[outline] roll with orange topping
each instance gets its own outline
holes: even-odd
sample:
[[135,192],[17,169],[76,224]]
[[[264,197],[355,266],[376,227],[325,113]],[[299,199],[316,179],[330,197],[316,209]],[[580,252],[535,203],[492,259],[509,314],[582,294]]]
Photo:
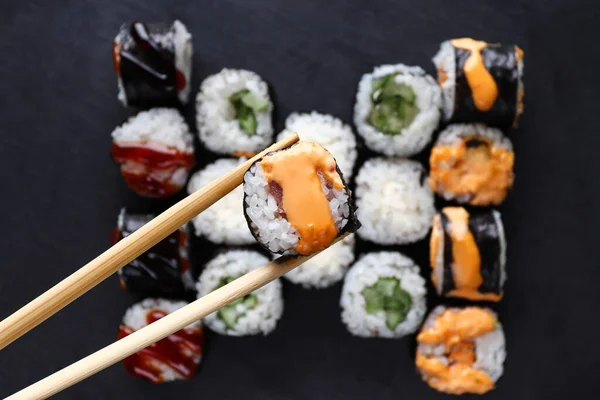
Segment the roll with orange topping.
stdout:
[[491,125],[505,127],[516,126],[519,118],[523,111],[524,86],[523,82],[524,52],[516,45],[492,44],[468,38],[460,38],[443,42],[433,60],[438,70],[438,82],[444,94],[444,112],[446,120],[454,122],[484,122]]
[[309,255],[330,246],[337,237],[346,232],[354,232],[360,226],[354,212],[355,207],[350,192],[334,159],[328,151],[320,145],[310,142],[300,142],[288,148],[270,153],[252,165],[244,176],[244,212],[251,231],[258,242],[272,253]]
[[429,184],[432,190],[447,200],[451,200],[476,206],[498,205],[504,200],[514,181],[513,167],[515,158],[511,141],[503,135],[499,129],[491,128],[481,124],[455,124],[449,126],[441,132],[431,152],[429,161],[430,167]]
[[503,364],[506,356],[504,333],[495,313],[489,309],[477,307],[449,308],[438,306],[430,313],[417,337],[416,366],[425,382],[431,387],[441,392],[458,395],[467,393],[482,394],[492,390],[503,373]]
[[503,294],[503,286],[506,279],[506,242],[500,213],[494,210],[482,212],[472,213],[461,207],[447,207],[434,217],[430,243],[430,261],[432,269],[432,281],[439,295],[450,297],[457,297],[477,301],[499,301]]

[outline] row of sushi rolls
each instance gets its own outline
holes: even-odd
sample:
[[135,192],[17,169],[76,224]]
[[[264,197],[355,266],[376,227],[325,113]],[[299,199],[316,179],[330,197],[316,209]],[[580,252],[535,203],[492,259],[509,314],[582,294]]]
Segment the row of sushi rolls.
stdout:
[[[433,60],[438,73],[436,80],[420,67],[400,64],[378,66],[359,80],[354,109],[354,128],[369,149],[380,154],[355,167],[357,144],[353,128],[336,117],[316,113],[293,113],[285,120],[285,129],[275,137],[272,122],[273,104],[267,84],[258,74],[245,70],[226,69],[203,80],[196,98],[196,123],[201,146],[223,157],[192,174],[194,163],[193,136],[178,108],[189,100],[193,39],[183,23],[177,20],[172,25],[136,22],[123,24],[114,41],[113,55],[121,104],[139,111],[112,132],[112,156],[128,186],[143,197],[167,198],[186,188],[191,194],[280,139],[296,131],[302,140],[294,146],[265,155],[245,172],[243,184],[118,272],[121,288],[143,300],[127,309],[119,330],[119,339],[188,304],[183,300],[191,291],[201,297],[271,260],[265,254],[239,247],[257,242],[273,256],[308,255],[326,249],[283,277],[306,288],[324,288],[343,280],[340,302],[342,320],[351,335],[398,339],[416,332],[416,369],[426,383],[438,391],[453,394],[484,393],[492,389],[504,371],[505,339],[498,315],[480,302],[500,302],[506,275],[506,243],[501,215],[494,207],[502,203],[513,183],[514,152],[508,136],[523,111],[523,51],[516,45],[491,44],[466,37],[443,42]],[[192,378],[202,357],[203,326],[223,336],[266,335],[274,330],[283,312],[282,284],[277,280],[124,360],[125,368],[132,374],[155,383]],[[386,246],[407,245],[430,237],[430,279],[439,298],[463,298],[466,306],[437,306],[426,315],[426,282],[414,260],[392,249],[355,256],[355,238]],[[191,231],[226,249],[202,267],[197,282],[192,277],[188,255],[188,235]],[[112,241],[121,240],[154,217],[122,209]],[[409,158],[424,150],[441,128],[429,157],[429,171]],[[433,195],[441,196],[448,206],[436,211]],[[354,194],[346,183],[354,178]]]

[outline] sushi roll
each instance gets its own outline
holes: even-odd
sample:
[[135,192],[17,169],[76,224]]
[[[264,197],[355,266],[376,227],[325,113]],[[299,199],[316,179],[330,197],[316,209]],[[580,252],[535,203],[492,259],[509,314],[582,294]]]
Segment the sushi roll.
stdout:
[[312,142],[300,142],[285,149],[270,153],[253,164],[245,174],[243,183],[244,195],[244,212],[252,233],[259,243],[272,253],[294,255],[309,255],[326,248],[339,236],[346,232],[353,232],[360,226],[354,215],[354,207],[350,192],[334,159],[324,147]]
[[[138,352],[124,359],[123,363],[127,371],[132,375],[149,381],[153,383],[162,383],[180,380],[188,380],[192,378],[201,360],[204,341],[201,321],[196,321],[179,331],[170,335]],[[178,302],[161,299],[147,299],[130,307],[126,312],[119,329],[118,340],[123,338],[169,314],[185,306],[187,302]]]
[[118,78],[118,98],[124,105],[139,108],[148,108],[162,106],[174,106],[187,103],[190,90],[192,59],[192,47],[191,36],[184,24],[176,19],[170,26],[163,23],[154,23],[132,22],[123,24],[113,43],[113,58],[115,70]]
[[432,269],[432,281],[439,295],[464,298],[471,300],[499,301],[503,294],[503,286],[506,279],[506,242],[500,212],[493,210],[471,214],[465,209],[461,207],[447,207],[434,217],[430,245],[430,261]]
[[438,72],[438,82],[444,94],[444,116],[447,121],[456,122],[481,122],[491,125],[505,127],[516,126],[524,107],[523,61],[524,53],[517,45],[490,44],[469,38],[459,38],[443,42],[433,60]]
[[362,257],[351,268],[345,278],[340,302],[342,309],[342,320],[353,335],[364,337],[399,338],[416,331],[420,325],[426,313],[426,295],[425,280],[419,275],[419,267],[409,258],[398,252],[378,252],[368,254]]
[[[209,329],[220,334],[234,336],[241,336],[261,334],[266,335],[273,331],[283,312],[283,301],[281,284],[278,279],[240,299],[236,300],[204,318],[205,323]],[[200,276],[197,285],[198,294],[199,298],[225,285],[256,268],[270,262],[267,258],[255,251],[239,250],[231,250],[221,254],[209,261]]]
[[355,240],[353,234],[336,243],[327,249],[316,255],[283,276],[293,283],[302,285],[305,289],[314,288],[319,289],[329,287],[342,279],[351,263],[354,261],[354,248]]
[[357,157],[356,140],[351,127],[339,119],[327,114],[321,114],[314,111],[306,114],[294,113],[290,114],[285,122],[285,129],[278,135],[277,140],[281,140],[286,137],[296,132],[299,132],[300,140],[314,142],[319,144],[326,148],[336,160],[336,161],[346,180],[352,177],[354,165]]
[[[122,289],[139,297],[161,296],[168,297],[184,297],[189,290],[193,290],[194,284],[191,274],[188,256],[188,240],[185,228],[181,228],[171,234],[144,253],[119,270],[119,279]],[[154,215],[134,214],[123,208],[118,216],[118,225],[112,236],[113,244],[128,236],[154,218]]]
[[360,168],[356,178],[356,198],[358,218],[362,222],[362,227],[357,233],[361,238],[378,244],[389,245],[405,244],[417,241],[425,237],[429,231],[435,211],[433,194],[426,182],[426,174],[422,165],[418,162],[404,159],[396,159],[374,158],[369,160]]
[[128,185],[130,189],[145,197],[158,198],[167,198],[179,192],[184,186],[194,163],[193,137],[189,132],[188,126],[177,110],[165,108],[158,108],[141,112],[130,118],[122,125],[116,128],[112,133],[113,142],[111,152],[114,161],[120,166],[121,174]]
[[363,75],[359,83],[354,110],[354,122],[358,132],[363,138],[367,147],[374,151],[390,156],[409,156],[418,153],[430,142],[433,131],[437,128],[441,114],[442,98],[440,89],[433,78],[425,73],[420,67],[397,64],[376,67],[373,72]]
[[238,157],[243,156],[251,157],[272,143],[273,136],[272,115],[273,107],[269,94],[267,85],[260,76],[253,72],[245,70],[223,69],[222,71],[205,79],[202,83],[196,99],[197,117],[197,125],[200,140],[206,148],[214,152]]
[[[200,214],[193,218],[192,223],[197,236],[203,236],[213,243],[231,245],[242,245],[251,244],[255,242],[244,217],[242,203],[244,195],[242,187],[239,186]],[[237,167],[244,160],[228,159],[219,159],[193,174],[189,181],[187,189],[190,194],[202,188]]]
[[487,308],[474,307],[458,308],[447,308],[439,305],[430,313],[417,337],[416,366],[425,382],[431,387],[441,392],[458,395],[467,393],[482,394],[492,390],[503,372],[503,364],[506,357],[504,332],[495,313]]
[[433,191],[448,200],[454,200],[459,203],[480,206],[498,205],[504,200],[514,181],[513,167],[515,158],[511,141],[498,129],[479,124],[454,124],[447,127],[439,136],[431,152],[429,161],[430,167],[429,184]]

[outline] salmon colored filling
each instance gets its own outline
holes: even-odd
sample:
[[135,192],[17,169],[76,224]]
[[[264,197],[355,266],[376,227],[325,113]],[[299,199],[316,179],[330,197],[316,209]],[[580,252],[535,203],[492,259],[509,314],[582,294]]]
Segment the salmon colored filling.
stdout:
[[336,226],[330,211],[328,198],[323,191],[320,175],[337,190],[344,190],[344,185],[341,178],[336,169],[336,164],[334,159],[322,146],[308,142],[301,142],[287,150],[278,152],[263,158],[261,162],[266,178],[270,185],[273,181],[281,188],[282,196],[282,207],[288,221],[297,231],[300,237],[296,250],[299,254],[308,255],[327,247],[332,243],[338,233]]
[[480,336],[493,331],[496,327],[497,322],[493,314],[486,310],[476,307],[468,307],[458,311],[452,310],[446,310],[438,317],[433,325],[422,330],[417,337],[418,343],[429,345],[443,345],[448,361],[447,365],[435,357],[430,357],[418,351],[416,357],[416,366],[424,374],[426,382],[435,389],[444,392],[454,394],[474,393],[482,394],[494,388],[494,382],[487,374],[474,368],[476,359],[474,339]]
[[[470,197],[469,203],[473,205],[483,205],[498,204],[502,202],[506,196],[508,189],[512,186],[514,178],[513,172],[514,158],[514,153],[499,147],[495,147],[486,137],[465,138],[459,146],[437,146],[433,148],[430,157],[430,170],[429,183],[432,189],[438,193],[446,191],[450,192],[457,196],[466,196]],[[468,147],[467,142],[473,139],[484,142],[481,146]]]

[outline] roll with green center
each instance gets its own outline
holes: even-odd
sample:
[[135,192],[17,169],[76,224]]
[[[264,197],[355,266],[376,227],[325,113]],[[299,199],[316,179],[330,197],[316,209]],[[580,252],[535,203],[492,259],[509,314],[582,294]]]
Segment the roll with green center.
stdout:
[[399,338],[416,331],[423,320],[426,310],[426,296],[425,280],[419,275],[419,267],[409,258],[398,252],[379,252],[367,254],[352,266],[345,279],[340,302],[342,309],[342,320],[353,335],[365,337]]

